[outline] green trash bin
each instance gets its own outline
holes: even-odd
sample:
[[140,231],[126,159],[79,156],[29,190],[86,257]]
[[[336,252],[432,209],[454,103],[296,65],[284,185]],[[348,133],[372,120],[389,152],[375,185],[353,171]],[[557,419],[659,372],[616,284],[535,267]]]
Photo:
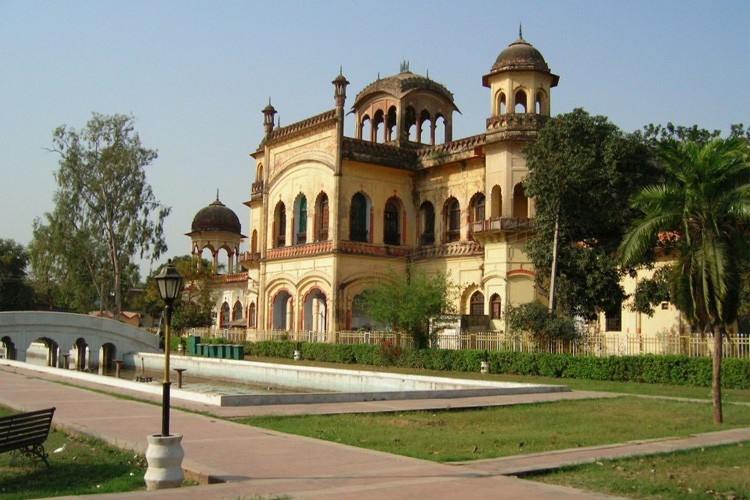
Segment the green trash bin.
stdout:
[[198,345],[200,345],[200,336],[188,336],[187,343],[187,349],[189,355],[198,355]]
[[231,345],[231,359],[238,360],[244,359],[244,346],[242,345]]

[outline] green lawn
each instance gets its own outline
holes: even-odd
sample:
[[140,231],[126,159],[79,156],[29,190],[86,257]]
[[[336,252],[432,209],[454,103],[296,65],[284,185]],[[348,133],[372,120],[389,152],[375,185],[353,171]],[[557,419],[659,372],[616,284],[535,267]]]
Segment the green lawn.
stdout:
[[[237,420],[245,424],[408,456],[442,462],[480,459],[654,438],[677,436],[713,431],[720,428],[711,423],[711,405],[629,396],[613,398],[553,402],[471,410],[429,411],[377,414],[314,415],[283,417],[251,417]],[[750,407],[745,405],[726,405],[723,429],[750,426]]]
[[[0,454],[0,499],[16,499],[49,497],[67,495],[81,495],[145,490],[144,476],[145,470],[145,460],[143,456],[109,447],[100,440],[82,436],[73,436],[53,428],[44,446],[49,454],[49,469],[41,462],[36,462],[21,455],[6,453]],[[0,408],[0,416],[11,414],[17,412],[4,408]],[[53,451],[63,447],[62,451]]]
[[536,475],[524,476],[528,479],[592,491],[636,498],[670,498],[703,497],[745,499],[750,498],[750,441],[732,445],[655,456],[598,462],[594,464],[564,468],[554,472]]

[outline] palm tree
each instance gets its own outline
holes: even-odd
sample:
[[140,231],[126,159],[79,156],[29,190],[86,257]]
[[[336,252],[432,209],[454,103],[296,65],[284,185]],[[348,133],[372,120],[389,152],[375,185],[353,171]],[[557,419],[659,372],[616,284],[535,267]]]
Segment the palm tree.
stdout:
[[691,322],[698,325],[702,332],[713,334],[713,423],[723,422],[721,403],[721,366],[722,338],[728,326],[736,321],[739,304],[739,266],[750,258],[750,148],[743,138],[716,139],[704,143],[668,140],[657,145],[657,154],[669,183],[645,188],[632,199],[632,207],[642,214],[624,238],[619,249],[621,263],[629,265],[637,263],[654,247],[658,236],[667,232],[675,232],[677,256],[670,268],[670,292],[672,300]]

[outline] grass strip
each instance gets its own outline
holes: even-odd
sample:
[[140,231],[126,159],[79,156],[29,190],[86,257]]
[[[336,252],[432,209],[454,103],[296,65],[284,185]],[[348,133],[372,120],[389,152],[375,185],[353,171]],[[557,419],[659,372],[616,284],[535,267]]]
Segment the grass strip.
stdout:
[[646,457],[601,461],[597,463],[563,468],[550,473],[523,475],[527,479],[591,491],[635,498],[654,498],[677,499],[695,496],[732,499],[750,498],[750,442]]
[[[145,490],[144,476],[146,464],[143,456],[111,447],[101,440],[81,435],[72,435],[53,427],[44,446],[49,454],[50,469],[41,462],[35,461],[16,453],[0,453],[0,500],[52,497],[56,496],[97,494]],[[0,407],[0,416],[9,415],[18,412]]]
[[403,412],[384,414],[357,414],[247,417],[236,420],[249,425],[361,447],[440,462],[473,460],[616,443],[634,440],[676,437],[731,428],[750,426],[750,407],[742,405],[728,405],[725,409],[725,423],[720,429],[711,423],[711,405],[669,400],[625,396],[616,398],[564,401],[469,410]]

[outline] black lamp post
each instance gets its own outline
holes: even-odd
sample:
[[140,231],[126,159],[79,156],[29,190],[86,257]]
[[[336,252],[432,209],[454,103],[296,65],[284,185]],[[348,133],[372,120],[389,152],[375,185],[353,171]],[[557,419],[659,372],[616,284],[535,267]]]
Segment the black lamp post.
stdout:
[[171,383],[169,379],[170,363],[170,337],[172,305],[183,289],[183,280],[181,275],[177,271],[170,258],[167,264],[154,279],[157,283],[160,296],[165,301],[165,316],[164,355],[165,361],[163,381],[162,424],[162,436],[169,436],[170,388]]

